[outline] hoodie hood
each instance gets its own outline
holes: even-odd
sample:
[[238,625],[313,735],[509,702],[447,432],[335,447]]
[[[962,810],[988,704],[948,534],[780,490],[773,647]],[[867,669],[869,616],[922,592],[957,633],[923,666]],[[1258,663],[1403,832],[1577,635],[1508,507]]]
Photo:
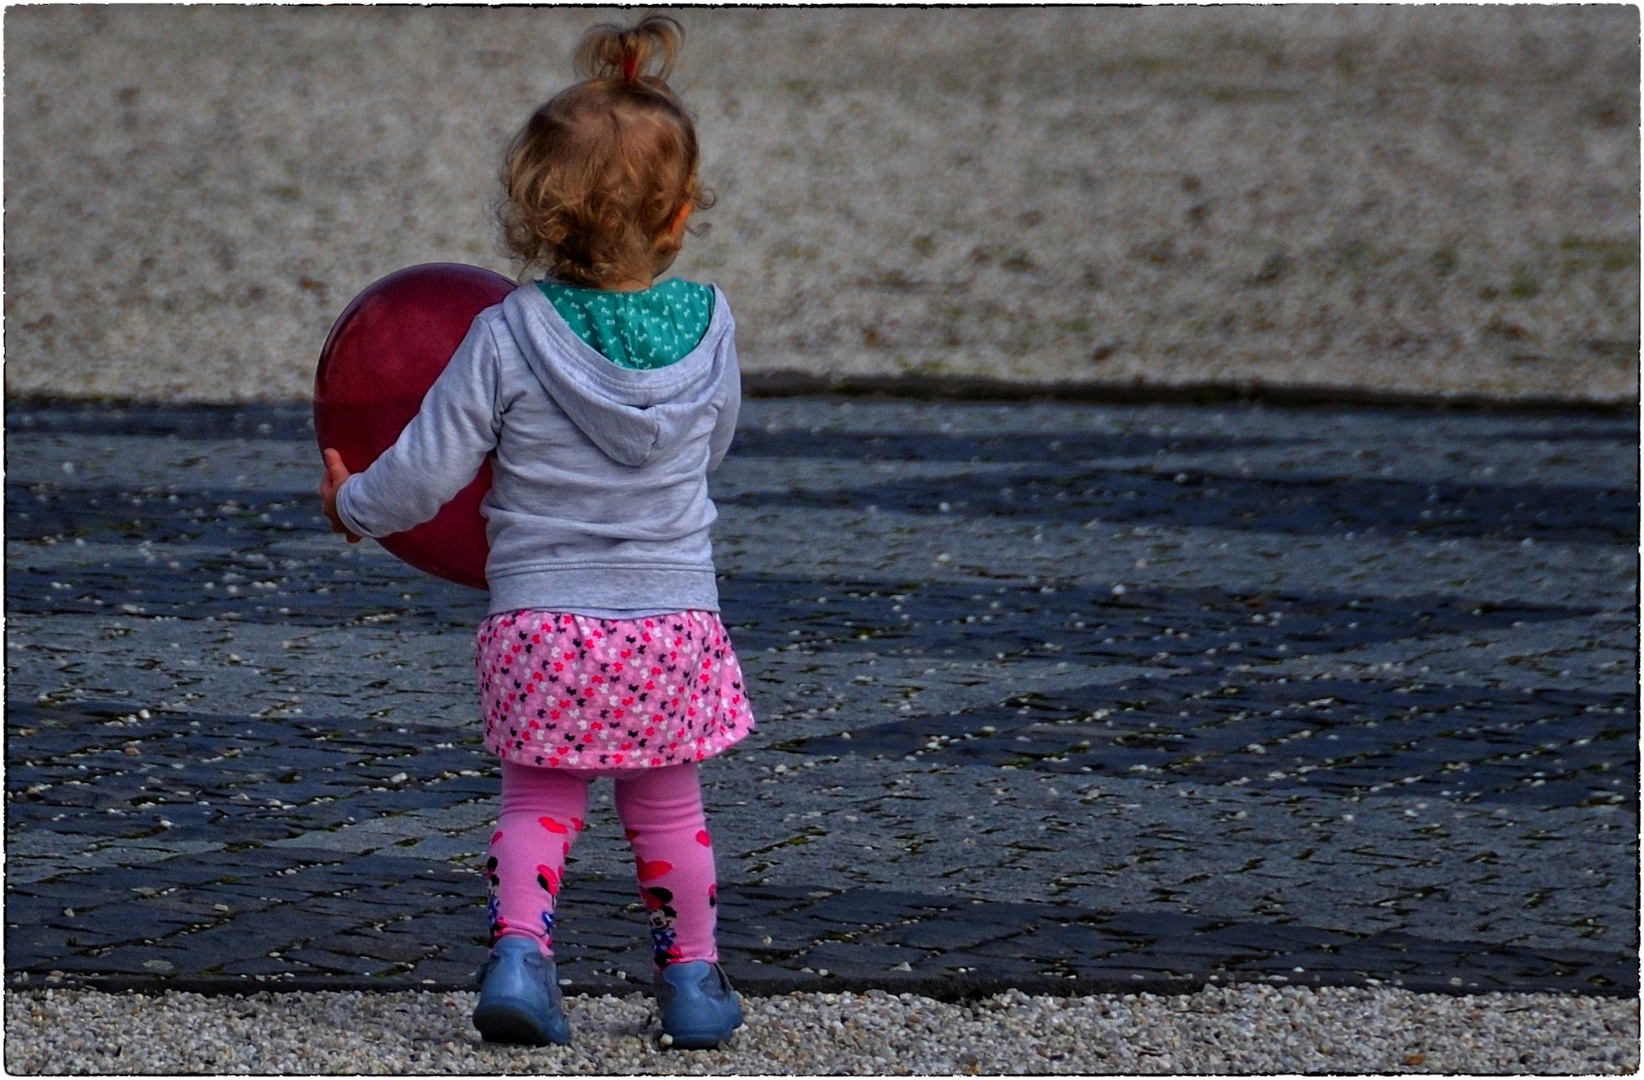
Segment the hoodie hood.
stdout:
[[534,284],[517,289],[503,301],[502,316],[534,376],[569,419],[606,455],[623,466],[641,467],[686,436],[705,412],[718,406],[726,395],[725,376],[735,326],[722,292],[714,287],[714,312],[702,340],[684,357],[663,369],[635,370],[617,366],[580,339]]

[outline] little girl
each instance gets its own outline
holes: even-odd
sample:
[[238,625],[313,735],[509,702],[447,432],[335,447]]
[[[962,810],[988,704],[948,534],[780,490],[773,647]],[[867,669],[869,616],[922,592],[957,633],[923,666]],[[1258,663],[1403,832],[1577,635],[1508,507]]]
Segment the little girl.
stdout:
[[681,248],[688,218],[712,201],[697,179],[698,145],[692,121],[666,82],[683,33],[677,21],[653,15],[627,30],[602,25],[584,35],[575,57],[585,79],[541,106],[511,143],[504,171],[507,198],[500,215],[506,244],[518,259],[548,275],[481,313],[399,440],[363,473],[351,476],[331,449],[320,493],[333,529],[356,538],[399,533],[433,516],[493,456],[494,482],[485,500],[490,614],[478,630],[476,665],[488,747],[501,757],[501,808],[487,859],[492,945],[473,1022],[487,1041],[566,1044],[570,1037],[552,957],[554,913],[566,858],[585,822],[591,779],[610,776],[650,922],[662,1026],[675,1047],[712,1048],[743,1022],[739,1002],[717,962],[715,869],[696,765],[745,737],[754,725],[738,662],[720,619],[709,531],[716,514],[706,481],[730,445],[741,398],[731,316],[720,290],[675,278],[656,283]]

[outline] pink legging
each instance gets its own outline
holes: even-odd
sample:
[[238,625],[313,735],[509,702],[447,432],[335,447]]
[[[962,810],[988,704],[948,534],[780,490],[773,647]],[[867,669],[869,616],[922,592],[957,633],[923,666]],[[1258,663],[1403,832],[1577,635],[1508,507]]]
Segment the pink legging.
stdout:
[[597,775],[612,775],[615,786],[615,806],[634,854],[640,894],[648,911],[656,966],[695,960],[718,961],[715,939],[717,895],[713,852],[705,821],[696,764],[600,772],[532,767],[503,760],[501,806],[497,828],[489,844],[488,874],[491,942],[507,934],[533,937],[546,956],[551,956],[555,905],[570,847],[585,826],[589,784]]

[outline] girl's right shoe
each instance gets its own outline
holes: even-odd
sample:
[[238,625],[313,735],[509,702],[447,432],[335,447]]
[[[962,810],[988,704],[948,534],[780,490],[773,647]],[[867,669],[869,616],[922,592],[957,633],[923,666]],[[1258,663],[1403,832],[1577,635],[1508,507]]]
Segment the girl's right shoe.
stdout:
[[486,1042],[536,1045],[569,1044],[572,1032],[562,1010],[562,997],[553,961],[543,956],[535,940],[521,936],[506,936],[497,941],[479,975],[482,986],[472,1021]]
[[712,1049],[744,1022],[737,995],[719,965],[701,961],[669,963],[656,975],[656,989],[663,1031],[672,1039],[671,1046],[687,1049]]

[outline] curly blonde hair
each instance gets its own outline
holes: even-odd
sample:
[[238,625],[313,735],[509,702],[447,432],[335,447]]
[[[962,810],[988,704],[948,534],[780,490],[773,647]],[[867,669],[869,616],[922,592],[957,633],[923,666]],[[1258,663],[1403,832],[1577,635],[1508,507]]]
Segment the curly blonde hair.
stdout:
[[589,29],[575,51],[576,68],[587,80],[569,87],[538,108],[509,145],[501,178],[507,196],[498,213],[505,248],[529,270],[539,267],[562,281],[594,289],[638,281],[649,283],[657,265],[681,247],[670,228],[686,206],[705,210],[714,200],[697,178],[699,147],[692,119],[666,82],[683,38],[683,28],[672,18],[652,14],[628,29],[606,24]]

